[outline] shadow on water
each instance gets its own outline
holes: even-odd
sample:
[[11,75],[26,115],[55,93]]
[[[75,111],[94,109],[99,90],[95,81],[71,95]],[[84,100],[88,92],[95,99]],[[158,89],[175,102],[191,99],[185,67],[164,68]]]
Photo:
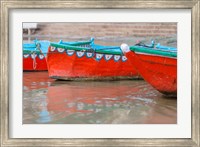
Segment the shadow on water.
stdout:
[[177,120],[177,98],[167,98],[155,90],[148,84],[142,80],[105,81],[57,81],[48,78],[48,72],[43,72],[29,73],[24,72],[23,80],[24,84],[23,95],[23,124],[44,124],[48,123],[53,124],[174,124]]

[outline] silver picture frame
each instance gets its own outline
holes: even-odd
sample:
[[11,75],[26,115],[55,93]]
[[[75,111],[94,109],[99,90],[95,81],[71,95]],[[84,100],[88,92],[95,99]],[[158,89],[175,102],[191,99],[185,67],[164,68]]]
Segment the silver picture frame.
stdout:
[[[101,0],[97,1],[93,0],[81,0],[77,1],[69,0],[57,0],[53,1],[49,0],[44,1],[44,0],[39,1],[37,0],[33,1],[15,0],[1,0],[1,35],[0,39],[1,43],[0,56],[0,95],[1,101],[0,103],[1,107],[0,111],[1,117],[1,146],[94,146],[160,146],[200,146],[200,130],[199,126],[200,122],[200,114],[199,116],[200,109],[199,104],[200,106],[200,95],[199,91],[200,87],[200,69],[199,67],[200,61],[200,0],[157,0],[153,1],[145,0],[119,0],[115,1],[113,0],[107,1]],[[137,139],[133,138],[132,139],[128,138],[120,139],[114,138],[110,139],[106,138],[86,139],[49,139],[37,139],[25,138],[21,139],[13,138],[9,138],[9,62],[8,64],[9,58],[9,13],[11,9],[29,9],[31,8],[48,9],[63,8],[67,9],[71,8],[96,9],[102,8],[104,9],[108,8],[117,9],[115,8],[124,9],[181,9],[191,9],[192,15],[192,58],[192,67],[191,71],[192,75],[191,79],[192,81],[192,93],[191,97],[192,101],[192,118],[191,123],[192,137],[189,139],[180,138],[174,139],[166,138],[168,139],[141,138]]]

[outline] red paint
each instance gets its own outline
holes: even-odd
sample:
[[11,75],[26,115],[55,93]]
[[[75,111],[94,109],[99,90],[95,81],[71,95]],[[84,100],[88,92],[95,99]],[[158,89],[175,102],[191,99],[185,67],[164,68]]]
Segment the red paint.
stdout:
[[[137,97],[137,95],[146,94],[150,91],[143,91],[145,90],[141,89],[141,85],[139,86],[138,86],[133,83],[129,83],[128,81],[126,82],[122,82],[124,83],[117,82],[115,87],[114,85],[109,82],[103,84],[99,82],[90,82],[88,83],[84,82],[80,82],[74,83],[70,82],[67,84],[62,84],[48,87],[47,94],[47,104],[48,111],[60,112],[64,112],[72,114],[77,112],[88,113],[94,112],[98,104],[102,110],[102,107],[111,106],[115,107],[116,104],[120,105],[121,104],[134,101],[134,96]],[[81,109],[77,109],[79,104],[84,106],[91,106],[92,110],[88,110],[88,108]],[[131,98],[127,98],[127,95],[131,96]]]
[[47,62],[48,66],[49,76],[53,78],[67,79],[70,78],[93,78],[110,77],[114,77],[118,76],[122,77],[131,76],[131,77],[138,76],[138,74],[135,69],[133,69],[131,64],[128,62],[123,62],[120,58],[120,61],[115,62],[113,58],[107,61],[106,61],[103,56],[98,62],[95,58],[95,54],[92,58],[87,58],[85,54],[83,57],[77,57],[76,52],[71,56],[69,56],[66,52],[60,53],[56,50],[55,52],[50,51],[50,46],[49,49],[47,57]]
[[[32,56],[30,56],[26,58],[23,57],[23,70],[26,71],[43,71],[47,70],[47,67],[46,58],[41,59],[37,56],[35,59],[35,63],[37,64],[34,64],[34,60],[30,57]],[[35,65],[35,69],[34,67]]]
[[176,95],[177,93],[177,59],[173,58],[159,56],[153,55],[138,54],[134,52],[131,51],[125,54],[128,59],[138,71],[143,78],[156,89],[162,93],[167,94],[172,94]]

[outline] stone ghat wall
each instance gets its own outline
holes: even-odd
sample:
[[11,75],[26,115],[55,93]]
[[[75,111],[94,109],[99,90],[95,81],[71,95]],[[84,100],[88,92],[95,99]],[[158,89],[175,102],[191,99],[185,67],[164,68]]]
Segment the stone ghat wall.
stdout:
[[38,23],[38,28],[35,32],[35,34],[42,35],[56,35],[72,37],[76,36],[81,37],[165,37],[176,36],[177,32],[177,23]]

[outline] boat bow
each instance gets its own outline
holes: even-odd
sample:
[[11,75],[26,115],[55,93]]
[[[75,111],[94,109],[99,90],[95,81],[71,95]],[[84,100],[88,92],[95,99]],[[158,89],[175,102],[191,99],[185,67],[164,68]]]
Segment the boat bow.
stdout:
[[133,68],[135,68],[144,79],[146,81],[156,89],[162,93],[164,94],[171,95],[176,95],[177,93],[177,65],[176,52],[168,51],[170,52],[160,50],[144,48],[145,47],[139,47],[135,46],[131,47],[125,44],[121,44],[121,49],[123,53],[128,59],[128,61],[132,64]]

